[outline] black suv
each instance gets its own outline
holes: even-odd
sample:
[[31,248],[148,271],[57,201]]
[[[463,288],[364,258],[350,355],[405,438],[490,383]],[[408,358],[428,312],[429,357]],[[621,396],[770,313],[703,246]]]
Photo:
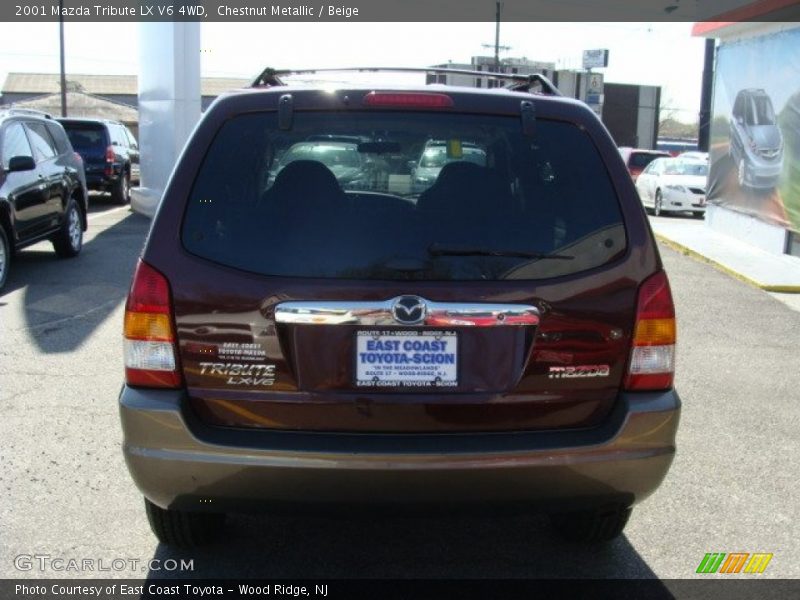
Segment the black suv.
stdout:
[[[667,277],[638,194],[608,131],[587,105],[560,95],[545,78],[488,74],[512,81],[509,88],[355,86],[336,89],[285,86],[274,72],[265,72],[251,88],[217,98],[195,129],[170,178],[135,273],[126,306],[124,329],[125,384],[119,397],[126,463],[145,500],[151,527],[162,542],[181,545],[203,542],[218,531],[227,510],[339,507],[354,514],[371,507],[523,508],[552,511],[556,527],[573,540],[604,541],[621,533],[633,506],[656,491],[674,456],[680,401],[674,389],[675,313]],[[355,138],[347,151],[390,171],[367,189],[351,189],[350,176],[311,152],[277,169],[286,152],[309,139]],[[411,167],[429,140],[442,140],[446,163],[425,187],[413,185]],[[480,162],[466,158],[480,150]]]
[[46,114],[35,111],[13,109],[0,111],[0,290],[5,283],[8,275],[11,255],[15,251],[44,239],[51,240],[59,257],[74,257],[81,251],[83,234],[87,226],[87,192],[82,159],[74,151],[61,125]]
[[80,154],[84,162],[88,189],[97,191],[110,192],[112,201],[118,204],[127,204],[130,200],[131,182],[139,180],[139,148],[134,136],[124,124],[109,120],[80,119],[67,118],[59,119],[76,151]]

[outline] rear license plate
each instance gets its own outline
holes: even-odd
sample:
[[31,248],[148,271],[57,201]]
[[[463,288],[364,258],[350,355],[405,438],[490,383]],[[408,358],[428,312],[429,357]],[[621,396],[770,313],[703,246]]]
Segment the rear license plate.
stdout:
[[356,385],[360,387],[399,387],[416,388],[457,386],[458,362],[458,343],[457,334],[452,331],[358,331],[356,347]]

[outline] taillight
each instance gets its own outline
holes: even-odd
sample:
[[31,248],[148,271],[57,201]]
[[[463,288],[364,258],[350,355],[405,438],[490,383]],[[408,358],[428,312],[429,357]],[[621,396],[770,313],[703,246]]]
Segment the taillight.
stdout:
[[182,381],[176,358],[175,337],[172,321],[171,299],[168,281],[163,275],[143,261],[139,260],[134,275],[126,306],[124,328],[124,357],[127,384],[137,386],[168,388],[180,387]]
[[631,391],[652,391],[669,389],[673,386],[676,336],[676,326],[674,306],[666,273],[662,271],[647,279],[641,286],[638,294],[637,309],[631,356],[625,381],[625,389]]
[[110,176],[113,174],[113,164],[115,160],[115,154],[112,146],[110,145],[106,148],[105,157],[106,166],[105,169],[105,175]]
[[364,104],[370,106],[399,107],[438,108],[453,107],[453,100],[449,95],[438,93],[394,92],[371,92],[362,98]]

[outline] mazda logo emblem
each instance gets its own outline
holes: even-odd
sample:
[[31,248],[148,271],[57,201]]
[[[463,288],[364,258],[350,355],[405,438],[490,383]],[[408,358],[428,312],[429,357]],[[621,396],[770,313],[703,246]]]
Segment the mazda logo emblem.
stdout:
[[427,307],[425,301],[421,298],[417,296],[401,296],[395,300],[391,308],[392,315],[397,322],[406,325],[412,325],[421,323],[424,321],[427,311]]

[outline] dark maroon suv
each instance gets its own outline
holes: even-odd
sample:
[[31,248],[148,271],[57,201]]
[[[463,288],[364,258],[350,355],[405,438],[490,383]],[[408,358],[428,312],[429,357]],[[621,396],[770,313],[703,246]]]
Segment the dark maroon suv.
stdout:
[[[511,76],[508,89],[476,89],[433,85],[414,88],[364,87],[292,87],[269,71],[252,88],[223,96],[205,113],[174,170],[134,276],[125,314],[126,381],[120,399],[126,461],[145,501],[151,528],[162,542],[179,545],[202,543],[219,531],[225,512],[247,509],[404,507],[510,507],[551,512],[557,529],[572,539],[606,541],[622,532],[632,507],[657,489],[673,459],[680,401],[673,388],[675,317],[670,290],[648,222],[623,161],[606,129],[586,105],[563,97],[543,79]],[[432,139],[442,143],[448,161],[426,188],[412,183],[411,167]],[[465,149],[478,147],[487,157],[480,165],[467,159]],[[528,82],[543,86],[530,94]]]

